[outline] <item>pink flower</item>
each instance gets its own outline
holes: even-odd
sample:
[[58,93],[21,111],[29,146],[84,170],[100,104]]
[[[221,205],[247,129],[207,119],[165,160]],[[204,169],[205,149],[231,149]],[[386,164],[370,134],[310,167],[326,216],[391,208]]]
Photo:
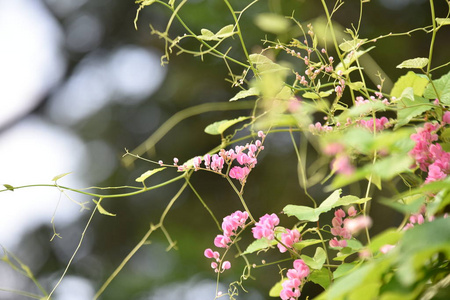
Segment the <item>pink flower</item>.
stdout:
[[355,208],[352,206],[348,209],[348,215],[353,217],[356,216],[357,212]]
[[264,214],[266,215],[262,216],[252,229],[253,235],[255,239],[267,238],[269,240],[273,240],[274,238],[274,233],[273,231],[275,226],[279,224],[279,219],[276,214],[270,214],[272,215]]
[[245,179],[250,172],[249,168],[245,167],[241,167],[235,166],[230,170],[229,175],[230,177],[241,181]]
[[204,253],[205,257],[209,258],[213,258],[217,260],[219,260],[220,254],[216,251],[211,250],[210,248],[209,248],[204,251]]
[[388,253],[390,251],[394,248],[395,248],[395,245],[385,244],[387,245],[383,245],[380,249],[380,252],[384,254]]
[[223,218],[222,226],[223,232],[224,230],[224,235],[229,237],[235,234],[235,232],[239,227],[243,227],[248,217],[248,213],[246,212],[236,211],[230,215]]
[[300,241],[300,237],[301,237],[300,233],[298,230],[294,230],[286,229],[286,233],[282,233],[281,238],[281,242],[285,245],[278,243],[277,246],[279,249],[281,253],[283,253],[287,251],[286,246],[290,248],[292,248],[294,244]]
[[197,170],[200,168],[200,165],[202,161],[202,157],[198,156],[194,158],[193,161],[193,165],[196,171]]
[[338,173],[345,175],[350,175],[354,173],[355,169],[353,165],[351,165],[349,157],[346,155],[339,155],[332,161],[331,166],[332,164],[332,169]]
[[443,124],[450,124],[450,111],[448,111],[444,113],[442,121]]
[[294,269],[289,269],[286,275],[288,279],[282,283],[282,290],[280,293],[280,298],[284,300],[290,300],[298,298],[300,295],[300,286],[303,280],[308,276],[310,272],[309,267],[305,264],[303,260],[298,259],[293,262]]
[[230,244],[231,240],[228,236],[221,235],[217,235],[215,239],[214,240],[214,245],[219,248],[227,248],[229,242]]
[[231,263],[228,261],[224,261],[222,264],[222,269],[225,270],[226,270],[231,268]]
[[352,219],[346,219],[344,222],[344,229],[349,230],[347,231],[351,234],[355,234],[361,230],[369,227],[372,225],[372,221],[370,217],[366,216],[359,216],[359,217]]

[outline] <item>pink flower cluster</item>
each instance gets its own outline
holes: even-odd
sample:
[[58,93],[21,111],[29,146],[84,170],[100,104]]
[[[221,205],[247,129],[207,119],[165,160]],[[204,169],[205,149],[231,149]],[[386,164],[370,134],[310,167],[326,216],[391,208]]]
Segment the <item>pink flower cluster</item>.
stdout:
[[[231,237],[235,235],[237,230],[244,227],[249,215],[247,212],[237,211],[230,215],[223,218],[222,227],[223,235],[217,235],[214,241],[214,245],[219,248],[227,248],[228,244],[232,242]],[[218,268],[218,264],[221,261],[219,253],[208,248],[204,253],[205,257],[209,258],[213,258],[217,261],[211,264],[211,267],[217,272],[219,272]],[[228,261],[224,261],[222,264],[222,271],[230,268],[232,264]]]
[[278,225],[279,223],[279,219],[277,215],[273,213],[271,215],[267,214],[266,214],[259,219],[259,220],[252,229],[252,232],[255,239],[260,239],[264,237],[265,238],[269,240],[273,240],[274,238],[274,227]]
[[[335,237],[328,242],[331,247],[343,247],[343,248],[347,246],[347,242],[346,240],[351,238],[352,236],[350,231],[344,227],[344,219],[346,216],[345,212],[341,209],[337,209],[334,214],[336,216],[332,219],[332,223],[333,227],[331,228],[331,232]],[[348,209],[348,215],[352,217],[356,215],[357,211],[353,206]],[[338,237],[342,238],[339,240],[336,238]]]
[[[410,155],[415,159],[416,163],[422,171],[429,172],[425,182],[427,183],[444,179],[450,174],[450,153],[444,151],[439,143],[432,143],[438,140],[438,136],[435,132],[440,128],[440,124],[425,123],[424,127],[417,129],[417,133],[411,135],[411,139],[415,141],[415,147],[410,151]],[[446,112],[443,119],[443,124],[450,120],[450,112]]]
[[251,169],[255,167],[257,163],[257,159],[256,157],[259,151],[263,150],[262,141],[265,137],[265,134],[259,130],[258,135],[262,140],[256,140],[255,143],[246,144],[245,146],[237,146],[233,149],[228,150],[222,149],[218,153],[213,155],[207,154],[202,157],[198,156],[193,159],[193,165],[195,170],[199,170],[203,160],[205,168],[221,174],[225,164],[230,164],[234,161],[236,161],[242,166],[235,166],[230,170],[229,175],[230,177],[244,182],[251,170]]
[[391,127],[391,125],[386,117],[383,117],[379,118],[375,118],[375,120],[371,118],[367,120],[362,119],[357,121],[358,122],[355,123],[361,127],[365,128],[372,132],[374,131],[374,127],[377,132],[378,132],[390,127]]
[[301,235],[299,231],[295,229],[294,230],[286,229],[286,233],[282,233],[281,236],[281,243],[278,243],[277,246],[278,247],[280,252],[283,253],[287,251],[286,247],[291,248],[292,248],[294,244],[299,242],[301,239]]
[[248,218],[248,213],[246,212],[236,211],[230,215],[223,218],[222,227],[224,235],[217,235],[214,241],[215,246],[221,248],[227,248],[229,243],[231,242],[231,236],[235,235],[238,228],[242,228],[245,224]]
[[298,259],[293,262],[294,269],[289,269],[286,275],[288,279],[282,283],[282,290],[280,293],[280,298],[283,300],[296,300],[300,295],[300,287],[304,279],[309,275],[310,271],[309,267],[305,263],[302,259]]
[[328,132],[333,130],[333,127],[327,125],[323,125],[319,122],[314,123],[316,124],[310,124],[309,127],[309,131],[312,133],[317,134],[323,132]]

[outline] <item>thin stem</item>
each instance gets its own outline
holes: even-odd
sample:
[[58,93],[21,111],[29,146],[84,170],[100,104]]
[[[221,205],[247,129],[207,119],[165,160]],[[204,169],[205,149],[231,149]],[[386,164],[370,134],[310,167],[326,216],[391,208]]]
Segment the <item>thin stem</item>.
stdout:
[[229,176],[226,176],[226,178],[229,183],[238,196],[245,210],[248,214],[252,222],[255,222],[255,220],[252,215],[246,204],[246,203],[243,197],[242,198],[242,193],[239,191],[231,180]]
[[186,178],[186,180],[188,184],[194,193],[211,216],[216,224],[220,232],[222,229],[217,219],[210,209],[204,201],[196,190],[193,186],[189,180],[189,178]]
[[97,204],[92,212],[88,221],[81,235],[81,237],[77,246],[66,267],[63,273],[58,281],[52,290],[49,294],[46,299],[50,300],[52,295],[55,291],[56,289],[62,281],[66,274],[73,261],[73,260],[81,246],[84,239],[85,234],[97,210],[97,209],[101,202],[102,198],[100,198]]
[[289,131],[291,139],[291,140],[295,150],[297,156],[300,172],[301,179],[304,192],[313,203],[315,209],[316,207],[317,209],[317,204],[313,197],[308,193],[307,189],[306,174],[305,169],[306,167],[303,162],[297,146],[293,135],[292,130]]
[[[94,297],[94,299],[98,299],[112,281],[120,272],[123,268],[141,247],[145,244],[149,237],[154,231],[163,226],[163,222],[168,212],[184,190],[187,186],[189,182],[185,182],[183,186],[179,190],[176,194],[171,200],[162,214],[159,223],[156,225],[150,224],[150,228],[139,242],[133,249],[124,259],[121,263],[116,269],[109,277],[106,281],[97,292]],[[170,247],[174,243],[169,239]]]
[[[224,0],[224,1],[231,13],[233,17],[239,38],[244,54],[248,61],[250,65],[250,67],[256,76],[257,72],[257,71],[251,62],[242,34],[241,27],[240,29],[239,21],[233,8],[229,2],[228,0]],[[253,3],[257,2],[255,1],[251,2]]]
[[431,67],[433,52],[436,34],[437,34],[436,24],[435,17],[434,3],[433,0],[430,0],[430,5],[432,21],[433,30],[432,31],[432,36],[429,51],[428,63],[426,72],[427,76],[429,76]]

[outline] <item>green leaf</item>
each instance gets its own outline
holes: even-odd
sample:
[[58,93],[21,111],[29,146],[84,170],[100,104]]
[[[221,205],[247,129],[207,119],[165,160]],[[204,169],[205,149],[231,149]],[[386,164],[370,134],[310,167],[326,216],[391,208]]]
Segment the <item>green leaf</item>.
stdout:
[[218,135],[222,134],[225,130],[234,125],[238,123],[248,119],[252,117],[246,117],[242,116],[231,120],[224,120],[216,122],[207,126],[204,131],[209,134],[214,135]]
[[427,65],[429,60],[428,61],[428,58],[417,57],[419,58],[409,59],[404,61],[400,64],[395,67],[399,68],[416,69],[421,69]]
[[312,258],[306,255],[301,255],[301,257],[305,263],[306,264],[311,268],[313,269],[320,270],[325,262],[326,258],[326,254],[323,248],[317,246],[314,257]]
[[5,184],[3,185],[7,190],[14,191],[14,187],[13,186],[8,184]]
[[450,18],[436,18],[436,20],[437,24],[441,26],[446,25],[450,25]]
[[325,289],[326,289],[330,286],[331,282],[330,277],[331,279],[331,274],[329,270],[327,268],[323,268],[319,270],[313,270],[309,276],[308,279],[313,282],[320,285],[321,286]]
[[433,80],[434,87],[435,87],[439,96],[440,97],[437,96],[435,91],[432,85],[430,83],[426,88],[423,96],[429,99],[434,99],[439,98],[442,103],[446,105],[450,105],[450,72],[436,80]]
[[239,92],[232,98],[228,101],[235,101],[241,99],[246,98],[250,96],[259,96],[260,93],[259,92],[258,88],[254,87],[252,87],[247,90],[244,90]]
[[350,273],[350,271],[353,271],[359,267],[361,265],[354,262],[351,263],[344,263],[338,266],[338,267],[333,273],[333,279],[336,279]]
[[338,206],[346,206],[352,204],[362,204],[372,199],[369,197],[365,198],[361,198],[351,195],[346,195],[348,196],[344,196],[337,201],[335,205]]
[[286,18],[285,17],[278,14],[270,13],[260,13],[255,17],[254,21],[257,26],[262,30],[268,32],[276,34],[280,34],[285,32],[289,30],[290,25],[290,21]]
[[116,216],[116,214],[113,214],[107,211],[100,205],[101,199],[99,201],[93,200],[94,204],[95,203],[98,210],[101,214],[109,216]]
[[413,88],[413,94],[418,96],[422,96],[428,83],[428,79],[421,77],[413,72],[414,71],[410,71],[405,75],[400,77],[394,85],[391,91],[391,96],[398,98],[400,98],[404,90],[408,87]]
[[309,239],[307,240],[303,240],[293,245],[296,250],[300,251],[309,246],[321,243],[322,241],[319,239]]
[[54,181],[55,181],[55,182],[63,177],[65,177],[67,175],[73,173],[71,172],[67,172],[69,173],[64,173],[56,176],[51,180]]
[[332,209],[334,205],[339,199],[341,193],[341,189],[334,191],[327,199],[322,202],[318,208],[312,208],[304,206],[291,205],[287,205],[282,211],[289,216],[293,216],[297,217],[301,221],[306,221],[315,222],[319,220],[319,215]]
[[282,283],[289,279],[283,279],[278,282],[270,289],[269,294],[270,297],[280,297],[280,294],[283,288],[282,287]]
[[364,88],[364,83],[360,81],[356,81],[358,82],[348,82],[348,86],[352,89],[356,91],[358,91]]
[[284,67],[272,61],[272,60],[265,56],[261,54],[251,54],[250,56],[249,54],[250,63],[254,65],[261,74],[264,73],[269,73],[278,72],[282,71],[283,73],[288,72],[289,68]]
[[427,99],[414,95],[413,88],[408,86],[403,92],[401,96],[401,100],[398,103],[398,110],[397,112],[398,122],[395,127],[396,128],[408,124],[411,120],[413,118],[420,115],[425,112],[432,109],[433,107]]
[[143,182],[149,177],[156,173],[161,171],[165,169],[165,167],[161,167],[163,168],[152,169],[154,170],[149,170],[144,173],[134,181],[138,182]]
[[443,256],[449,258],[450,256],[450,218],[439,218],[431,222],[427,222],[421,225],[417,225],[407,230],[404,235],[398,246],[396,247],[401,255],[398,256],[399,262],[399,266],[396,273],[400,282],[404,285],[411,285],[424,276],[425,268],[437,253],[442,253]]
[[339,48],[343,51],[345,52],[349,52],[355,50],[356,50],[368,39],[353,39],[355,40],[345,41],[343,43],[339,44]]
[[[366,53],[370,51],[376,47],[369,47],[369,48],[365,50],[360,50],[353,52],[348,53],[344,59],[345,66],[350,69],[352,69],[348,67],[360,57]],[[344,65],[341,61],[336,67],[335,71],[341,71],[345,74],[347,70],[344,67]],[[352,71],[355,69],[350,70]]]
[[272,246],[278,242],[274,241],[270,241],[265,238],[261,238],[254,241],[253,241],[241,255],[244,255],[252,253],[258,251],[266,249]]
[[382,246],[386,245],[387,244],[392,245],[396,245],[397,243],[403,235],[404,231],[399,231],[395,229],[391,228],[392,229],[388,229],[377,235],[371,239],[371,243],[368,245],[368,249],[373,253],[378,252]]
[[333,90],[329,90],[325,91],[322,91],[318,93],[314,92],[307,92],[302,95],[303,98],[314,99],[324,98],[327,97],[333,93]]
[[209,41],[219,41],[231,36],[234,35],[234,25],[230,24],[231,25],[227,25],[222,28],[215,34],[211,31],[207,29],[201,29],[201,35],[198,35],[197,38],[202,40]]

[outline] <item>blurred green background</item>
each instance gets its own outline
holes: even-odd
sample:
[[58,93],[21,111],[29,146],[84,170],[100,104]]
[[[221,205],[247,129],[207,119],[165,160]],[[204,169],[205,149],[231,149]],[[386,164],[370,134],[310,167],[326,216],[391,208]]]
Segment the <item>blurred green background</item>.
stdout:
[[[164,29],[170,14],[168,10],[155,4],[142,10],[135,30],[133,23],[138,6],[132,1],[106,0],[20,0],[12,3],[0,1],[2,45],[12,51],[1,55],[11,69],[3,68],[0,84],[3,91],[0,100],[5,107],[15,106],[22,109],[2,116],[0,138],[4,146],[1,150],[3,164],[2,183],[14,185],[51,182],[51,175],[44,178],[25,177],[24,173],[44,173],[48,164],[55,164],[55,174],[73,171],[73,182],[61,180],[61,184],[75,187],[136,185],[134,179],[153,166],[138,160],[128,169],[119,162],[126,149],[133,150],[171,116],[183,109],[203,103],[226,102],[239,91],[226,81],[228,71],[221,59],[205,56],[204,60],[184,54],[171,56],[169,64],[161,68],[159,58],[164,53],[164,41],[150,34],[149,23],[159,30]],[[215,275],[203,253],[204,248],[213,247],[213,239],[218,232],[212,219],[190,190],[186,190],[169,213],[164,224],[179,249],[166,252],[168,243],[160,231],[151,236],[151,244],[142,248],[105,291],[101,299],[213,299]],[[138,196],[103,201],[103,206],[117,217],[97,215],[87,232],[84,242],[65,279],[55,294],[55,299],[89,299],[144,235],[150,223],[157,223],[162,212],[182,183],[178,182]],[[57,280],[75,249],[90,212],[81,211],[62,194],[61,202],[70,207],[64,215],[55,214],[56,230],[63,238],[48,242],[53,234],[50,218],[60,196],[56,190],[44,195],[17,191],[0,194],[0,210],[15,223],[3,222],[0,243],[26,263],[49,292]],[[281,211],[286,204],[309,204],[298,183],[295,153],[288,134],[269,135],[258,165],[248,180],[245,197],[254,217]],[[182,161],[205,153],[220,143],[219,138],[205,134],[202,130],[212,122],[248,114],[246,110],[210,112],[186,119],[166,135],[145,158],[169,162],[176,156]],[[430,24],[429,3],[421,0],[373,0],[365,4],[360,38],[372,38],[391,32],[403,32]],[[292,15],[304,25],[324,15],[320,1],[294,0],[258,1],[247,11],[240,23],[249,52],[260,52],[265,38],[289,41],[293,36],[289,32],[279,36],[260,30],[253,20],[262,12]],[[406,58],[427,57],[430,36],[421,31],[412,35],[380,40],[369,54],[394,81],[406,72],[395,67]],[[196,172],[191,181],[219,220],[241,207],[239,200],[223,178],[207,173]],[[216,31],[233,21],[223,1],[194,0],[187,3],[179,13],[196,34],[204,27]],[[252,270],[253,277],[244,284],[250,293],[241,293],[238,299],[268,299],[269,288],[278,280],[278,266]],[[0,264],[0,287],[37,292],[33,284]],[[359,1],[348,1],[333,17],[344,29],[358,23]],[[384,223],[373,227],[373,232],[398,224],[400,217],[386,207],[374,203],[373,216],[381,218]],[[438,36],[434,59],[435,66],[448,61],[449,30],[444,27]],[[10,237],[7,233],[34,218],[42,210],[30,209],[27,200],[37,205],[43,200],[51,202],[46,216]],[[222,276],[221,290],[225,292],[229,282],[237,280],[242,272],[243,261],[232,260],[233,267]],[[15,100],[11,97],[32,86],[32,80],[24,75],[33,72],[42,88]],[[285,256],[267,253],[251,257],[251,262],[271,261]],[[57,148],[63,136],[72,136],[76,143],[72,141],[55,155],[44,156]],[[246,61],[235,37],[230,55],[242,61]],[[155,184],[178,174],[170,171],[151,178],[147,184]],[[447,1],[435,1],[438,17],[446,13]],[[49,47],[53,49],[36,69],[29,68]],[[309,190],[319,200],[326,198],[322,185]],[[57,130],[60,135],[44,140],[45,133],[38,130],[42,124],[42,130]],[[22,296],[0,291],[0,299],[26,299]],[[184,33],[179,23],[175,22],[170,32],[173,37]],[[312,296],[320,290],[311,283],[303,294]],[[27,132],[37,139],[14,140]],[[281,215],[282,222],[287,228],[295,222]],[[92,200],[75,194],[69,195],[79,202]],[[239,10],[248,2],[230,1]],[[194,41],[183,43],[186,48],[198,49]],[[48,25],[44,35],[36,28],[44,23]],[[37,43],[42,46],[31,53],[31,43]],[[23,74],[13,76],[18,69],[24,69]],[[231,66],[236,73],[243,72],[236,66]],[[18,81],[19,87],[7,92]],[[13,213],[9,205],[17,205]],[[28,25],[23,20],[36,21]],[[243,238],[250,240],[250,232]],[[330,9],[334,2],[327,1]]]

